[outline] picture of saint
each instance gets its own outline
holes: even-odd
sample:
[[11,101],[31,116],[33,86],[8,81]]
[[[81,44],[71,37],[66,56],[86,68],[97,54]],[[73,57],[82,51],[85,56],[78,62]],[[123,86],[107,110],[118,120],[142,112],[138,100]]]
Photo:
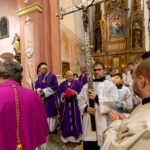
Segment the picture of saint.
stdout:
[[111,22],[111,37],[121,36],[123,34],[122,29],[122,24],[120,16],[117,14],[113,17],[113,18]]
[[140,24],[141,23],[135,22],[133,26],[133,47],[142,47],[142,28]]
[[0,17],[0,39],[6,38],[9,37],[9,23],[7,18],[6,17],[2,17],[1,19]]
[[0,23],[1,36],[4,36],[8,34],[7,25],[7,20],[4,18],[3,18]]

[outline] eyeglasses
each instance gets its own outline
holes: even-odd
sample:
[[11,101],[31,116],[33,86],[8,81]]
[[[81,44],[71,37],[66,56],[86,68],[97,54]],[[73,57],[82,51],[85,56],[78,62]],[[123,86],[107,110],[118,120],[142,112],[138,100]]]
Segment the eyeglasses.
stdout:
[[93,69],[94,72],[104,70],[100,68],[96,69]]

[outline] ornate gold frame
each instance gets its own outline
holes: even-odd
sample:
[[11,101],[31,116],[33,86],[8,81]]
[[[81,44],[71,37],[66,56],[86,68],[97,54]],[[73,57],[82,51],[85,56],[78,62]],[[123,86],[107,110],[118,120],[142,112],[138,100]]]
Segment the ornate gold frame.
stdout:
[[[142,46],[141,50],[145,51],[145,35],[144,20],[144,10],[141,10],[141,5],[139,1],[137,0],[135,1],[133,2],[135,2],[133,8],[131,12],[130,23],[130,28],[131,34],[130,38],[131,36],[130,41],[130,45],[131,43],[130,47],[133,51],[134,50],[133,47],[133,25],[134,21],[139,20],[141,21],[142,27]],[[139,50],[141,49],[136,49]]]

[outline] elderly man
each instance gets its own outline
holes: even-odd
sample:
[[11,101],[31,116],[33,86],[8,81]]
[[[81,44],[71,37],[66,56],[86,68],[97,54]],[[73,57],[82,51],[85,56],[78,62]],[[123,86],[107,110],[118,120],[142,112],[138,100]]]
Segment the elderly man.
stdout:
[[148,150],[150,146],[150,117],[149,119],[150,113],[150,71],[149,73],[150,67],[150,59],[148,58],[144,60],[137,66],[133,72],[133,89],[136,94],[140,97],[142,98],[142,104],[141,104],[137,107],[135,109],[127,118],[124,116],[112,110],[109,111],[109,115],[111,119],[113,122],[105,132],[104,135],[104,142],[102,148],[102,150],[140,150],[144,149]]
[[46,142],[46,138],[48,134],[48,126],[46,116],[42,102],[39,95],[35,92],[33,91],[20,86],[19,83],[21,82],[22,76],[22,68],[18,63],[12,62],[3,62],[5,63],[0,63],[0,93],[1,91],[0,98],[0,149],[3,150],[32,150],[44,143]]
[[[88,90],[88,86],[87,84],[83,87],[79,96],[78,97],[79,107],[80,111],[83,116],[83,146],[84,150],[91,150],[91,149],[95,150],[99,150],[99,148],[101,141],[101,136],[103,132],[107,127],[109,123],[108,116],[107,118],[107,113],[110,108],[115,108],[116,102],[118,102],[119,93],[118,92],[117,88],[112,82],[105,79],[105,74],[104,76],[105,71],[104,68],[105,70],[104,64],[98,62],[93,65],[94,78],[95,77],[93,85],[94,85],[94,91],[90,90]],[[94,115],[95,117],[96,127],[96,131],[93,131],[91,127],[91,115]],[[93,100],[95,105],[95,107],[94,108],[89,106],[89,99]]]
[[80,142],[82,133],[81,120],[80,112],[78,106],[77,96],[80,92],[82,87],[81,83],[77,80],[74,80],[73,78],[73,74],[71,71],[67,71],[65,75],[66,79],[66,81],[62,82],[59,87],[58,92],[59,96],[61,100],[60,109],[60,128],[62,132],[61,138],[64,143],[71,142],[77,143]]
[[79,80],[81,83],[83,87],[87,82],[87,70],[85,66],[80,66],[81,75],[79,76]]
[[42,64],[39,69],[40,71],[40,76],[39,74],[38,78],[35,83],[35,89],[36,89],[38,93],[41,97],[43,101],[46,113],[50,131],[51,132],[57,131],[56,126],[57,128],[56,116],[57,118],[57,105],[58,101],[57,100],[57,96],[56,91],[58,87],[58,84],[56,76],[49,71],[48,70],[48,66],[46,64]]

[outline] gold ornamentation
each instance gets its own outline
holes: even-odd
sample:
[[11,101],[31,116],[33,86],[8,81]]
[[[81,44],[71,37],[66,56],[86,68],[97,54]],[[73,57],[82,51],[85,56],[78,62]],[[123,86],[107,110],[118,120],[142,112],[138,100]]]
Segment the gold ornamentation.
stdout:
[[70,123],[72,123],[72,118],[70,118]]
[[14,57],[20,64],[21,59],[21,55],[20,42],[20,37],[16,32],[13,40],[11,44],[13,45],[14,49],[16,55]]
[[145,11],[141,10],[141,5],[139,0],[134,0],[134,3],[133,8],[131,12],[130,22],[131,34],[131,41],[130,39],[131,44],[131,48],[134,50],[138,50],[140,51],[145,50],[145,39],[144,32],[145,34],[144,21],[144,12]]
[[18,16],[20,17],[31,13],[35,11],[37,11],[41,13],[42,13],[42,6],[40,4],[36,3],[34,4],[33,4],[27,7],[17,11]]
[[[129,13],[128,6],[128,1],[126,0],[119,0],[111,1],[113,0],[108,0],[104,5],[104,11],[102,18],[95,21],[100,23],[97,25],[101,28],[102,38],[102,51],[101,53],[97,53],[93,51],[93,56],[95,61],[104,63],[107,69],[114,68],[114,66],[118,66],[120,67],[115,69],[119,69],[120,74],[124,71],[124,67],[126,66],[127,62],[134,61],[133,56],[137,57],[142,55],[144,53],[145,49],[145,38],[144,17],[144,13],[142,9],[141,11],[141,7],[140,0],[134,0],[135,5],[133,5],[131,11],[131,15],[127,14]],[[117,13],[119,12],[123,12],[123,35],[119,37],[111,37],[110,39],[110,21],[107,21],[112,17],[113,13]],[[137,48],[133,49],[133,30],[134,24],[132,23],[137,20],[141,21],[140,22],[141,32],[140,38],[142,47]],[[114,58],[118,58],[119,60],[119,64],[115,65],[113,57]],[[93,32],[94,30],[95,32],[95,27],[97,27],[96,23],[94,22]],[[137,30],[138,32],[136,32],[139,37],[139,35],[139,31]],[[150,31],[150,23],[149,25],[149,33]],[[95,45],[95,42],[93,38],[93,42]],[[100,13],[101,10],[96,13]],[[138,37],[138,42],[139,40],[139,38]],[[118,14],[121,15],[121,13]]]
[[70,115],[72,115],[71,109],[69,112]]
[[112,12],[112,10],[116,9],[116,7],[121,8],[128,10],[128,5],[127,0],[116,0],[114,1],[110,0],[106,2],[105,5],[105,10],[106,14],[108,14]]
[[16,148],[16,150],[23,150],[23,148],[22,144],[18,144]]
[[70,130],[73,131],[73,125],[71,125]]
[[71,103],[69,101],[68,106],[69,104],[69,108],[71,108]]

